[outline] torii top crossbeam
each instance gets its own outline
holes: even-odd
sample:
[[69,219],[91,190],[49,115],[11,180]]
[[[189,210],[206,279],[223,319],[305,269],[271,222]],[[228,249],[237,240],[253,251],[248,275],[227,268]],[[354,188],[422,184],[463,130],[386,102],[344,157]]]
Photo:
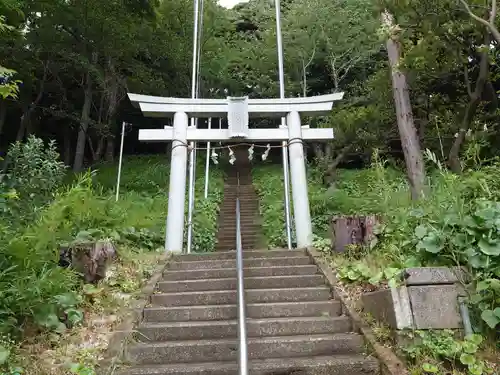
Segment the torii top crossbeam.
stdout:
[[[148,117],[171,117],[177,112],[186,112],[189,116],[216,117],[225,117],[229,111],[229,104],[232,99],[236,100],[240,100],[245,98],[212,99],[191,99],[150,96],[135,94],[128,94],[129,98],[134,106],[140,108],[144,115]],[[305,97],[281,99],[248,99],[248,112],[251,117],[273,117],[278,118],[285,117],[289,112],[296,111],[305,115],[324,115],[330,113],[333,106],[333,102],[343,99],[344,92],[311,97]]]
[[[307,186],[307,181],[302,140],[326,140],[334,138],[333,129],[311,129],[301,126],[300,114],[311,115],[326,115],[332,110],[333,102],[343,98],[343,92],[313,97],[280,99],[247,99],[249,97],[220,99],[191,99],[169,98],[132,94],[128,94],[134,106],[139,107],[146,117],[174,117],[173,127],[168,126],[161,129],[139,129],[139,140],[151,142],[173,141],[166,239],[166,251],[181,252],[183,245],[184,216],[187,160],[187,141],[281,141],[288,140],[293,203],[297,242],[298,247],[311,246],[313,241]],[[228,117],[228,129],[198,129],[188,126],[189,116],[197,118],[218,117]],[[264,129],[249,129],[249,117],[268,117],[279,118],[286,117],[286,127]]]

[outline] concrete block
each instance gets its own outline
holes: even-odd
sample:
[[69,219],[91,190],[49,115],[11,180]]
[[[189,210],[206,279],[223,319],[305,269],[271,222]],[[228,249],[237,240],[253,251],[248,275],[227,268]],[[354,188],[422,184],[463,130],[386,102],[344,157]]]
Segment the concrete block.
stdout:
[[427,286],[414,286],[408,287],[408,291],[413,312],[413,318],[416,329],[452,329],[461,328],[461,317],[458,304],[458,298],[463,292],[462,288],[458,285],[429,285]]
[[370,314],[377,320],[386,324],[393,329],[407,329],[413,327],[413,322],[409,296],[407,288],[403,285],[402,287],[386,289],[369,293],[365,293],[362,297],[363,306],[365,312]]
[[465,270],[458,267],[448,268],[450,267],[418,267],[414,268],[408,268],[405,270],[406,286],[422,285],[452,284],[466,282],[468,278]]

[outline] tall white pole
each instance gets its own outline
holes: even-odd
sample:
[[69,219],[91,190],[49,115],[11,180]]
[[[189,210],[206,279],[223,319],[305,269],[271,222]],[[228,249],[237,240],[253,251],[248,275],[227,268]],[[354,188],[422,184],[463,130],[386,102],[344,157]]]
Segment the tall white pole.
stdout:
[[297,246],[300,248],[312,246],[313,238],[308,193],[307,179],[302,141],[302,132],[300,116],[298,112],[289,112],[287,120],[290,144],[289,148],[290,160],[290,166],[292,185],[293,204],[296,211],[294,216],[297,240]]
[[[191,253],[192,237],[192,222],[194,206],[195,173],[195,156],[196,158],[195,149],[196,145],[195,142],[190,142],[191,152],[190,151],[189,166],[188,209],[187,247],[187,253]],[[199,0],[194,0],[194,18],[193,41],[193,55],[191,95],[193,99],[197,96],[198,59],[198,49],[199,17]],[[196,128],[196,122],[194,118],[191,118],[191,126]]]
[[[209,179],[210,159],[210,153],[211,143],[207,141],[206,163],[205,170],[205,183],[204,198],[207,199],[208,197],[209,183]],[[208,129],[211,129],[211,124],[212,120],[210,117],[208,120]]]
[[186,149],[188,121],[188,114],[181,112],[174,114],[173,132],[174,138],[172,145],[171,160],[171,169],[170,174],[168,212],[166,230],[165,247],[167,252],[179,253],[183,251],[185,206],[186,184],[187,154],[188,150]]
[[118,201],[119,197],[120,183],[121,179],[121,175],[123,156],[124,140],[124,136],[126,124],[124,121],[122,124],[121,141],[119,159],[118,173],[116,187],[116,201]]
[[[291,226],[290,194],[289,177],[289,166],[287,142],[283,142],[282,145],[283,169],[285,200],[284,198],[285,206],[285,216],[287,239],[287,244],[289,249],[292,249]],[[279,73],[280,94],[280,98],[285,98],[284,68],[284,58],[281,25],[281,17],[280,0],[275,0],[277,44]],[[286,128],[286,122],[285,118],[282,118],[281,123],[281,127]]]

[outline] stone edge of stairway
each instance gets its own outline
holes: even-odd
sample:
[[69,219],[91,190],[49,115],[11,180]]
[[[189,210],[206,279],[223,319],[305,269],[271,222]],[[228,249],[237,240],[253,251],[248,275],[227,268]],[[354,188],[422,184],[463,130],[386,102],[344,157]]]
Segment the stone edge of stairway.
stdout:
[[340,288],[336,287],[337,279],[334,273],[319,251],[313,247],[309,247],[305,250],[311,260],[318,268],[323,275],[326,283],[330,288],[333,295],[341,304],[343,313],[351,319],[353,330],[359,332],[362,336],[366,344],[373,352],[380,363],[381,369],[381,374],[388,375],[408,375],[409,371],[405,365],[390,348],[385,347],[378,343],[371,327],[363,321],[359,314],[355,310],[351,308],[347,302],[347,296]]
[[136,324],[142,320],[143,311],[149,302],[150,296],[154,293],[157,284],[162,278],[164,272],[168,267],[173,258],[173,254],[165,252],[158,260],[158,264],[155,268],[151,276],[141,290],[138,296],[133,300],[128,308],[124,309],[118,314],[121,321],[113,330],[109,338],[108,345],[103,354],[103,358],[101,359],[96,367],[96,375],[104,375],[113,373],[113,367],[121,361],[126,343],[133,340]]

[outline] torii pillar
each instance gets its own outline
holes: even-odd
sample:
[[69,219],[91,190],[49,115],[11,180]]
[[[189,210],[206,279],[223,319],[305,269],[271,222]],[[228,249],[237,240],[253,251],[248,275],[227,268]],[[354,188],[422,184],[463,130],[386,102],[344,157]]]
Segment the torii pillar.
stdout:
[[[313,245],[313,236],[309,204],[303,142],[305,140],[325,140],[334,138],[333,129],[326,128],[314,129],[301,126],[300,113],[308,115],[327,114],[331,111],[334,101],[342,99],[343,92],[315,97],[282,99],[256,99],[250,100],[246,97],[242,98],[214,99],[188,99],[168,98],[129,94],[132,103],[140,108],[145,115],[151,117],[163,117],[174,116],[174,127],[167,126],[163,129],[139,129],[139,140],[153,142],[173,141],[172,148],[168,212],[166,230],[166,251],[178,253],[182,251],[183,243],[186,185],[187,153],[187,141],[231,141],[258,142],[289,141],[290,170],[296,234],[298,247],[307,247]],[[190,117],[228,117],[229,129],[198,129],[187,126]],[[288,128],[248,129],[249,116],[254,117],[286,117]]]

